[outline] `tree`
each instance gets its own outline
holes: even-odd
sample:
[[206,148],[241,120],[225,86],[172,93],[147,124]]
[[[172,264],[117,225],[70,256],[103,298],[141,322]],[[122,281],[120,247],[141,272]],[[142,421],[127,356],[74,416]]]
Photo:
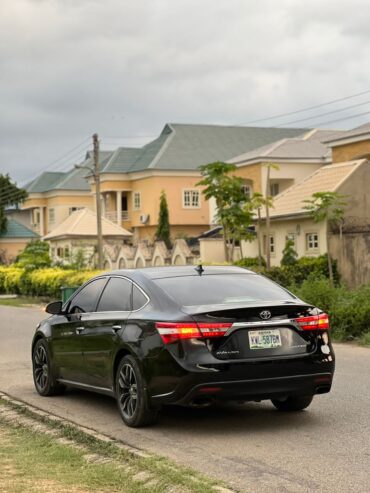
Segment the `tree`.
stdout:
[[316,192],[312,194],[312,198],[304,201],[307,205],[303,207],[309,212],[312,219],[317,223],[325,221],[326,223],[326,242],[328,265],[330,285],[333,286],[333,274],[332,259],[329,250],[329,227],[330,223],[339,225],[340,229],[343,218],[345,209],[347,204],[345,201],[345,196],[335,192]]
[[23,189],[19,188],[11,182],[9,175],[4,175],[0,174],[0,233],[6,233],[7,219],[4,212],[5,208],[12,205],[16,205],[21,202],[25,200],[27,196],[27,192]]
[[170,238],[170,232],[169,213],[167,201],[165,192],[162,190],[160,198],[160,206],[159,211],[158,224],[155,237],[159,241],[164,241],[167,247],[169,248],[171,243]]
[[294,246],[294,240],[290,239],[287,239],[283,251],[283,256],[281,261],[281,265],[293,265],[297,262],[298,254],[295,249]]
[[239,242],[240,246],[241,254],[243,258],[242,244],[242,240],[250,241],[254,239],[254,234],[249,231],[248,226],[252,224],[252,213],[247,204],[233,203],[228,207],[223,209],[223,211],[218,215],[221,222],[227,224],[228,236],[227,240],[230,245],[231,243],[231,250],[229,253],[229,260],[234,258],[234,251],[236,243]]
[[214,198],[216,202],[217,210],[217,218],[223,229],[223,236],[225,256],[226,261],[230,261],[229,243],[232,242],[234,224],[236,220],[235,213],[237,209],[242,209],[246,199],[246,197],[242,190],[243,179],[229,174],[236,170],[236,166],[232,164],[219,161],[201,166],[200,169],[203,179],[195,185],[200,186],[206,187],[202,192],[207,200]]
[[271,169],[279,170],[279,165],[272,163],[267,163],[264,165],[267,169],[266,184],[266,198],[271,200],[266,200],[265,204],[266,220],[266,236],[267,240],[266,251],[266,269],[269,270],[271,266],[270,255],[270,219],[269,210],[272,205],[272,200],[270,186],[270,175]]
[[[270,197],[265,198],[260,192],[254,192],[250,200],[250,204],[249,204],[251,211],[257,211],[257,231],[258,253],[258,264],[261,268],[263,263],[262,261],[263,257],[262,256],[262,250],[261,227],[262,222],[261,219],[261,211],[262,207],[266,207],[266,203],[268,208],[272,206],[272,198]],[[266,245],[267,248],[270,245]]]
[[19,255],[17,261],[18,265],[25,268],[29,270],[41,268],[50,267],[51,265],[51,261],[49,253],[49,245],[47,242],[40,240],[36,240],[27,244],[25,248]]

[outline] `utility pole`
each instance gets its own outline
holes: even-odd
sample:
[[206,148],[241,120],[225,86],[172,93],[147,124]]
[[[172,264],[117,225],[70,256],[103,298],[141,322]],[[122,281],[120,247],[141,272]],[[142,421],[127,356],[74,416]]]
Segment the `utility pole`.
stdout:
[[94,167],[95,193],[96,191],[96,204],[97,226],[97,239],[98,261],[98,268],[103,270],[103,244],[102,229],[101,206],[100,183],[100,174],[99,151],[99,143],[98,134],[94,133],[93,138],[94,165]]

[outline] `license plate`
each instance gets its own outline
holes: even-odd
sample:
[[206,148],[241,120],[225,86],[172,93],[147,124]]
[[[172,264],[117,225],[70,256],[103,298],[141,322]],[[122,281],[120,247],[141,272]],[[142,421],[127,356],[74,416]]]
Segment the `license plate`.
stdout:
[[269,330],[265,330],[249,331],[248,335],[249,337],[249,343],[250,349],[267,349],[281,347],[282,345],[280,331],[277,329],[273,329]]

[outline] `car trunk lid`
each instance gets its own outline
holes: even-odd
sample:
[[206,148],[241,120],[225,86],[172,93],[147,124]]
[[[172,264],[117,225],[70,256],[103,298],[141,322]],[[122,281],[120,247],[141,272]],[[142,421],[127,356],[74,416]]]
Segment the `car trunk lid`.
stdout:
[[318,310],[310,305],[298,300],[286,302],[261,302],[248,305],[242,304],[233,304],[233,306],[207,305],[192,307],[183,307],[183,311],[189,314],[198,323],[227,323],[232,324],[223,336],[208,338],[207,347],[214,357],[221,360],[248,359],[306,355],[314,350],[317,336],[311,332],[301,330],[295,319],[316,314]]

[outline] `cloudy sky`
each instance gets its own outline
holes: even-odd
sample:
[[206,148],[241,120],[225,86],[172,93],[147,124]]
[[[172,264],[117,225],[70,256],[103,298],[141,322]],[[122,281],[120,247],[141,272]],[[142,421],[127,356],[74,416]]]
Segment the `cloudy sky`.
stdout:
[[0,173],[8,173],[21,183],[33,177],[42,169],[64,169],[81,159],[89,145],[91,133],[98,132],[104,149],[121,145],[140,145],[155,137],[166,122],[233,124],[243,124],[353,95],[357,96],[308,111],[274,119],[260,121],[259,125],[319,126],[334,128],[352,128],[370,120],[370,114],[352,117],[370,110],[369,30],[370,2],[365,0],[138,0],[1,0],[0,8]]

